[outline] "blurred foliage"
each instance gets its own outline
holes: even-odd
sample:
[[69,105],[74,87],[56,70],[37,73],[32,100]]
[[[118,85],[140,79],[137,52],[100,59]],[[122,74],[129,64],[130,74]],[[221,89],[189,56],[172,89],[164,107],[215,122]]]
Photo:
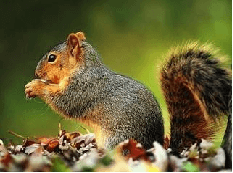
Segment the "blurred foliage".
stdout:
[[[45,104],[40,99],[26,100],[24,94],[24,85],[28,83],[33,77],[37,63],[44,53],[59,42],[65,40],[68,34],[72,32],[82,31],[86,33],[87,40],[95,47],[102,56],[104,62],[109,68],[122,74],[128,75],[138,80],[143,83],[152,90],[160,103],[166,123],[166,131],[168,131],[168,115],[160,88],[159,79],[159,68],[164,56],[171,46],[175,46],[188,40],[199,40],[202,42],[212,42],[216,47],[220,48],[222,53],[228,56],[226,64],[229,68],[231,65],[232,43],[232,22],[231,10],[232,5],[230,0],[221,1],[217,0],[190,0],[186,1],[182,0],[143,0],[145,1],[131,0],[126,1],[120,0],[117,1],[113,0],[108,1],[102,0],[97,1],[93,0],[73,1],[69,0],[65,1],[57,0],[43,1],[45,0],[17,1],[8,0],[10,1],[0,1],[0,49],[1,83],[0,87],[1,91],[0,108],[1,112],[0,129],[0,138],[13,138],[6,131],[12,130],[20,134],[27,136],[49,135],[53,136],[58,134],[58,123],[62,118],[55,113]],[[72,130],[78,128],[79,124],[70,120],[62,120],[63,127]]]
[[52,162],[53,164],[51,170],[51,172],[71,172],[71,170],[67,167],[65,163],[61,158],[57,157],[53,158]]
[[187,162],[183,167],[183,168],[185,171],[186,172],[199,172],[200,171],[198,167],[192,163],[191,162]]

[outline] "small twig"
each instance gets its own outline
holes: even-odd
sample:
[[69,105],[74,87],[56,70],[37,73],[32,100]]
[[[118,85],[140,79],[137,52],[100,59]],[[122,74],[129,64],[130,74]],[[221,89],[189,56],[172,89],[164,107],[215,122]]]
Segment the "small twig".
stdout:
[[10,130],[8,130],[9,133],[19,138],[23,139],[27,139],[28,138],[24,137],[23,136],[16,133]]
[[62,134],[62,126],[60,122],[59,122],[58,126],[59,136],[63,135]]
[[62,130],[62,126],[60,122],[59,121],[58,127],[60,132]]

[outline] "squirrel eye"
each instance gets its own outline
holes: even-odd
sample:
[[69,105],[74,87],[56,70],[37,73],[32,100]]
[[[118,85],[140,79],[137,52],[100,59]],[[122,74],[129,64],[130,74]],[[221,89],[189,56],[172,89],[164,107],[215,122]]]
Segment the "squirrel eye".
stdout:
[[48,60],[48,62],[54,62],[55,61],[57,56],[53,54],[50,54]]

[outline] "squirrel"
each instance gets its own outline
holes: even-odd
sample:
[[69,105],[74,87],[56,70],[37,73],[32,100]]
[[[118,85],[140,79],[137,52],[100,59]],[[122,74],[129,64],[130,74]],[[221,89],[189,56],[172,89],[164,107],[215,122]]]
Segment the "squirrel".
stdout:
[[143,144],[146,149],[152,147],[152,141],[158,141],[161,145],[164,139],[164,129],[161,111],[158,103],[151,92],[143,85],[130,78],[111,71],[101,62],[100,57],[88,42],[85,41],[85,37],[82,32],[69,35],[66,42],[59,44],[53,48],[50,52],[46,53],[38,64],[35,73],[36,78],[26,85],[25,93],[27,97],[40,97],[55,110],[66,117],[75,118],[88,125],[94,128],[97,144],[101,147],[112,148],[119,143],[129,138],[133,138]]
[[[164,144],[164,125],[160,107],[152,92],[139,82],[131,78],[116,73],[108,69],[101,61],[100,56],[92,46],[87,42],[83,32],[70,33],[66,41],[55,46],[52,50],[45,54],[38,64],[35,71],[35,79],[25,85],[25,93],[27,98],[37,97],[41,98],[57,112],[66,117],[77,119],[86,124],[94,128],[98,145],[103,147],[112,148],[124,140],[132,138],[141,143],[146,150],[153,146],[153,142],[156,141],[162,145]],[[174,153],[179,153],[186,147],[203,138],[211,138],[215,132],[211,127],[210,122],[214,124],[214,119],[229,114],[228,103],[231,98],[231,79],[229,73],[224,69],[220,67],[211,50],[208,50],[205,46],[194,43],[186,46],[179,50],[174,50],[161,70],[161,84],[162,88],[170,115],[171,126],[171,130],[170,146]]]

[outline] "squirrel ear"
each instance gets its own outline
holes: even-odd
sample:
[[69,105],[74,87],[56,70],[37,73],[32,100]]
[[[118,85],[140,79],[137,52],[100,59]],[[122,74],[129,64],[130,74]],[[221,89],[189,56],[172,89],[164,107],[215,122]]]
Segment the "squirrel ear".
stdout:
[[76,57],[78,60],[80,53],[80,49],[82,46],[82,42],[85,41],[86,38],[85,37],[83,32],[78,32],[76,33],[72,33],[68,36],[67,41],[67,43],[68,49],[71,55]]

